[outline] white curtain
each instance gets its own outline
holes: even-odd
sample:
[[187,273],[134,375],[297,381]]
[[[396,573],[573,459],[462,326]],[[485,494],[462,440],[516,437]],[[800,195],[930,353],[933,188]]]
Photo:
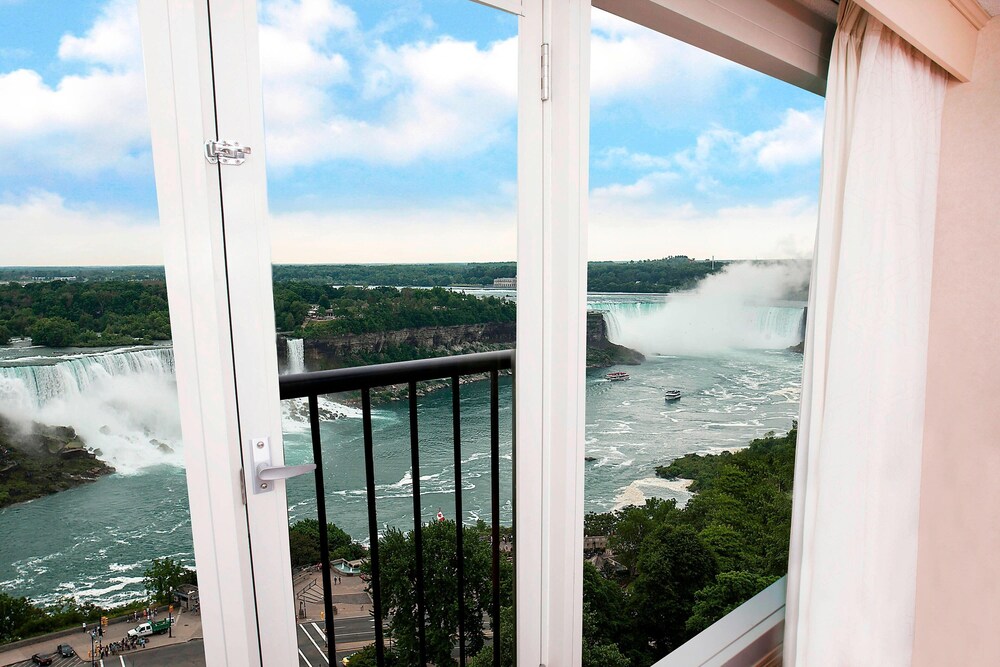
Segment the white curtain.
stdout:
[[796,467],[786,613],[784,664],[789,667],[890,667],[910,664],[913,630],[926,362],[941,113],[948,75],[850,0],[841,3],[828,83],[818,230],[812,277]]

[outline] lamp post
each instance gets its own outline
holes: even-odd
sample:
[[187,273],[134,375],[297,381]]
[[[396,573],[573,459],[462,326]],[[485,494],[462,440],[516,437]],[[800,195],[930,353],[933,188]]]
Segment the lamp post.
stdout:
[[92,630],[90,634],[92,640],[91,657],[92,667],[96,667],[95,641],[96,639],[96,630]]

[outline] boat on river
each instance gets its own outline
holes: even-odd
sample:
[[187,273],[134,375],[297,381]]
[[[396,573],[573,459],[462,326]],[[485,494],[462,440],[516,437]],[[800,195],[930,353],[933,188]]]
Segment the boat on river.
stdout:
[[680,400],[681,396],[680,390],[675,389],[665,390],[664,397],[665,402],[674,402]]
[[615,382],[626,381],[630,379],[630,375],[626,372],[622,371],[615,371],[606,374],[605,378],[610,381]]

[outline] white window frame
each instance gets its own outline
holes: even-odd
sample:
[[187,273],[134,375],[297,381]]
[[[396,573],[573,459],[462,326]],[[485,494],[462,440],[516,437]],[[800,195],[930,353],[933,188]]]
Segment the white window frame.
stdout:
[[[287,509],[283,487],[262,496],[244,492],[243,470],[251,438],[268,437],[280,460],[281,431],[278,403],[256,11],[255,0],[139,0],[158,197],[163,234],[196,560],[199,572],[206,657],[210,665],[296,665],[297,655],[287,536]],[[578,665],[581,639],[582,575],[578,560],[582,547],[588,101],[589,2],[487,0],[487,4],[519,15],[519,179],[518,256],[519,274],[516,453],[518,653],[521,664]],[[234,140],[254,148],[250,159],[239,168],[208,165],[202,148],[209,139]],[[552,61],[549,102],[541,102],[541,45],[548,42]]]
[[[196,562],[198,568],[206,657],[209,664],[240,666],[298,664],[287,528],[287,506],[283,486],[265,494],[255,494],[248,487],[252,480],[250,441],[268,437],[273,445],[272,464],[282,464],[281,434],[263,151],[263,127],[255,1],[140,0],[140,11],[158,197],[165,244],[165,257]],[[241,167],[213,165],[205,158],[204,145],[210,139],[236,140],[257,150]]]

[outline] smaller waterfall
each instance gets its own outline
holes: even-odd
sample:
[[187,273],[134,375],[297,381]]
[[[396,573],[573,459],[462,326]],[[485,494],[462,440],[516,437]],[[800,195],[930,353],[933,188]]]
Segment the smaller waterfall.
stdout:
[[286,339],[287,351],[287,372],[291,374],[301,373],[305,372],[304,357],[304,341],[301,339]]

